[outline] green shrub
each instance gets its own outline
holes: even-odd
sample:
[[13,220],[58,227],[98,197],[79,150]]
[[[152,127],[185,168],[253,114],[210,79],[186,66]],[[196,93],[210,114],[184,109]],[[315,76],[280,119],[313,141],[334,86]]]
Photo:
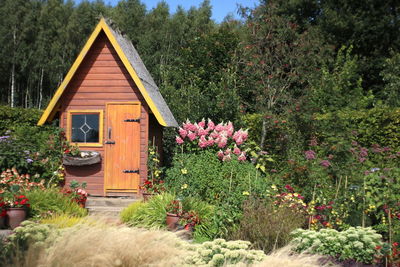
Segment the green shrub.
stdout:
[[121,216],[124,216],[120,218],[129,225],[157,229],[162,229],[166,228],[165,222],[166,218],[166,208],[169,203],[175,199],[175,195],[167,193],[157,195],[153,196],[148,202],[143,202],[139,204],[135,203],[132,204],[122,211]]
[[36,124],[40,116],[41,111],[30,109],[12,108],[0,106],[0,171],[14,167],[22,174],[28,173],[32,175],[39,174],[42,179],[51,180],[56,184],[63,177],[58,177],[58,170],[61,165],[61,161],[63,150],[60,135],[61,128],[54,126],[37,126]]
[[194,252],[186,258],[186,263],[190,265],[202,265],[213,266],[221,266],[240,263],[247,264],[251,264],[263,261],[266,256],[261,250],[251,250],[250,247],[251,243],[246,241],[226,241],[223,239],[216,239],[213,241],[208,241],[201,244],[195,245],[190,245],[186,246],[187,250]]
[[120,214],[120,218],[122,222],[127,223],[129,222],[134,214],[138,212],[137,210],[141,208],[145,203],[146,202],[142,202],[136,201],[138,202],[134,202],[127,207],[123,209],[121,213]]
[[[157,229],[166,229],[166,213],[167,207],[172,201],[176,199],[175,195],[167,193],[163,193],[152,197],[148,202],[134,202],[122,211],[120,215],[121,221],[129,225]],[[188,197],[181,201],[183,210],[187,212],[194,212],[199,218],[201,222],[194,227],[194,234],[193,238],[197,241],[209,240],[213,238],[213,233],[215,232],[214,214],[215,207],[196,198]]]
[[20,126],[24,125],[25,126],[35,126],[40,118],[43,111],[36,109],[12,108],[8,106],[0,106],[0,135],[5,135],[7,130],[13,130],[17,125]]
[[40,217],[40,218],[53,215],[54,214],[64,214],[81,217],[86,215],[87,213],[86,209],[82,208],[75,202],[70,198],[61,193],[58,188],[50,188],[44,190],[36,189],[29,191],[24,192],[28,199],[31,206],[30,209],[30,216],[36,218]]
[[243,214],[238,227],[230,236],[233,239],[238,239],[250,241],[256,249],[260,249],[267,253],[284,246],[288,244],[291,239],[290,233],[294,230],[304,225],[306,218],[305,214],[300,212],[297,210],[284,205],[280,206],[273,205],[271,202],[260,199],[252,199],[244,202]]
[[369,264],[373,261],[374,257],[377,253],[376,246],[382,246],[382,236],[370,228],[355,227],[350,227],[348,230],[340,232],[332,229],[323,229],[317,232],[316,231],[299,229],[294,231],[292,234],[294,238],[292,242],[295,247],[293,248],[298,252],[306,251],[308,252],[317,254],[328,255],[335,257],[339,257],[340,260],[352,259],[362,263]]
[[172,167],[166,171],[166,184],[168,188],[176,193],[178,197],[182,197],[192,196],[197,197],[204,201],[217,205],[228,202],[240,208],[242,202],[252,193],[259,194],[263,193],[268,185],[266,178],[249,162],[240,162],[236,160],[221,162],[212,151],[203,151],[197,154],[177,154],[174,159]]

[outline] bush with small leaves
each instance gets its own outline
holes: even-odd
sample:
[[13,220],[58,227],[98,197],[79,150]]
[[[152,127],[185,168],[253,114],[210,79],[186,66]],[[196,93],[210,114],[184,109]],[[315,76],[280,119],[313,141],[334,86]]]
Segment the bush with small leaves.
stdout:
[[323,229],[318,231],[298,229],[292,232],[294,238],[292,241],[295,251],[300,252],[306,251],[315,254],[329,255],[337,258],[340,260],[346,260],[350,259],[367,264],[370,264],[373,260],[375,256],[379,256],[379,251],[376,249],[382,246],[382,236],[374,230],[370,228],[355,227],[350,227],[349,229],[341,232],[333,229]]
[[254,250],[250,249],[251,243],[247,241],[243,241],[239,240],[235,241],[227,241],[223,239],[216,239],[213,241],[208,241],[201,244],[191,244],[186,246],[186,249],[192,253],[186,258],[186,263],[190,265],[199,265],[222,266],[226,264],[236,264],[238,263],[251,264],[260,262],[264,260],[266,256],[263,251],[259,250]]

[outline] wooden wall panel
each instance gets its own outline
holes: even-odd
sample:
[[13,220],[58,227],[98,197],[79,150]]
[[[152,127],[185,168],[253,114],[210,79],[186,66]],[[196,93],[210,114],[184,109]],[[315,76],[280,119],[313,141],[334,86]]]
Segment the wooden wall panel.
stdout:
[[[149,108],[143,97],[110,43],[103,32],[101,33],[91,48],[66,89],[61,99],[61,115],[60,126],[66,128],[67,117],[66,115],[68,110],[90,109],[100,109],[104,110],[104,126],[107,115],[105,106],[107,102],[116,102],[141,101],[141,116],[140,135],[141,139],[140,148],[140,178],[142,182],[147,176],[147,157],[148,135],[148,116]],[[88,185],[87,190],[91,195],[103,195],[104,191],[104,164],[103,160],[99,167],[94,167],[66,168],[66,184],[75,179],[80,182],[87,182]],[[91,147],[81,147],[81,150],[93,150],[100,151],[104,160],[104,147],[93,148]],[[103,136],[106,137],[105,126]]]

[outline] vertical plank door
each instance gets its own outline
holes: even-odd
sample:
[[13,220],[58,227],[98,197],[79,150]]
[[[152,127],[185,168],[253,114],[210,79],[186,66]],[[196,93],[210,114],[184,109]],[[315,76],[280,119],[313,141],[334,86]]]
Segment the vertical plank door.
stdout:
[[140,103],[107,103],[106,114],[105,145],[105,192],[137,192],[139,188],[140,178],[139,172],[140,162]]

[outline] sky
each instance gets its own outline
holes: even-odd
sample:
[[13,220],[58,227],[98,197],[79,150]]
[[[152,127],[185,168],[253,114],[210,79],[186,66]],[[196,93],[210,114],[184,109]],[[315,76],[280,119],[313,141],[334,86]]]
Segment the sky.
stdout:
[[[210,2],[212,6],[212,18],[217,22],[221,22],[224,18],[224,17],[230,13],[234,15],[237,19],[239,17],[237,13],[237,5],[239,4],[248,7],[253,7],[260,1],[256,0],[211,0]],[[168,4],[173,13],[176,9],[179,4],[186,10],[193,6],[198,7],[203,0],[165,0]],[[148,10],[154,8],[160,0],[141,0],[141,2],[145,4]],[[114,6],[120,1],[118,0],[104,0],[104,3]],[[82,1],[80,0],[75,0],[76,4]]]

